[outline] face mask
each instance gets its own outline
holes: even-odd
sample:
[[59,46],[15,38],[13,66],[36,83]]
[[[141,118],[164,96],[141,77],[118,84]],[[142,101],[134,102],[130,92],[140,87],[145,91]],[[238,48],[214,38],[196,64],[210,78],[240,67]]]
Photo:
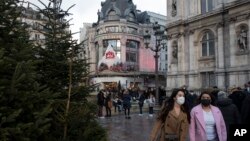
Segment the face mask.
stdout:
[[250,87],[247,87],[247,91],[250,92]]
[[184,104],[185,100],[185,98],[183,97],[178,97],[176,101],[178,105],[179,104],[180,105]]
[[209,99],[201,99],[201,104],[206,107],[207,106],[209,106],[211,102],[211,100]]

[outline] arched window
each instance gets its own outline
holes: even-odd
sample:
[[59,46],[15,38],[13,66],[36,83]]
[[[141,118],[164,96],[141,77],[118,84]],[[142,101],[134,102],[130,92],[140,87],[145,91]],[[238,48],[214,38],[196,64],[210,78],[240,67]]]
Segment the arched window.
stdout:
[[112,10],[110,12],[109,10],[108,16],[108,20],[117,20],[118,18],[116,11]]
[[131,12],[128,14],[128,21],[135,21],[135,14]]
[[202,38],[202,54],[203,58],[205,56],[211,56],[215,55],[214,39],[214,36],[212,32],[208,31],[209,32],[205,32]]

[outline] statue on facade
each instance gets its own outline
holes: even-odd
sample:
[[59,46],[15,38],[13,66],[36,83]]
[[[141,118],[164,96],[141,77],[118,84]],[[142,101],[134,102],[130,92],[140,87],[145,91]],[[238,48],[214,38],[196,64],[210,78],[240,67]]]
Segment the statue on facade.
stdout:
[[173,44],[173,48],[172,55],[173,59],[177,59],[178,57],[178,49],[177,44]]
[[177,13],[177,9],[176,0],[172,0],[172,10],[171,14],[172,12],[172,17],[175,17]]
[[100,17],[101,13],[99,9],[98,10],[97,14],[98,16],[98,23],[100,21]]
[[240,34],[239,35],[238,40],[238,44],[240,51],[246,51],[247,49],[247,32],[246,31],[242,29]]

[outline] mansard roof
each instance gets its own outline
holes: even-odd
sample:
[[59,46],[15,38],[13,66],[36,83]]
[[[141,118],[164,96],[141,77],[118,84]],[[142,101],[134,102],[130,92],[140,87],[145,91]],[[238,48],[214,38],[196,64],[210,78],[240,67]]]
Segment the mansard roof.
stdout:
[[128,19],[129,19],[133,21],[133,22],[146,21],[141,19],[139,20],[138,21],[138,16],[141,17],[139,13],[137,12],[136,5],[135,6],[132,0],[106,0],[103,2],[101,2],[101,11],[98,11],[98,22],[102,20],[107,21],[112,19],[109,18],[109,14],[112,12],[113,16],[116,16],[111,20]]

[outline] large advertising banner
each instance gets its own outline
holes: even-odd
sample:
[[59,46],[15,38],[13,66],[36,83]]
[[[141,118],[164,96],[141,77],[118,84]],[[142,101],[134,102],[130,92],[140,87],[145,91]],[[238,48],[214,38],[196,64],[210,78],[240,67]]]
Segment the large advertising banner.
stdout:
[[101,71],[107,70],[116,71],[121,71],[122,69],[122,64],[120,59],[116,54],[116,53],[111,45],[109,44],[107,48],[103,57],[102,58],[98,63],[98,70]]

